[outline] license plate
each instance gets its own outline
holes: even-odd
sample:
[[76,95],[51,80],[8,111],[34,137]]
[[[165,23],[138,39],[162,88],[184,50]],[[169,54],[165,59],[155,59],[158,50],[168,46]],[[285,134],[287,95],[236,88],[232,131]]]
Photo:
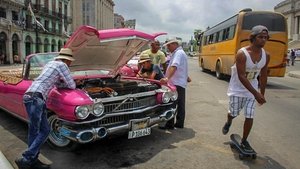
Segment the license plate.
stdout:
[[141,137],[146,136],[151,134],[151,128],[144,128],[146,129],[142,129],[133,131],[129,131],[128,135],[128,139],[131,139]]
[[150,118],[145,118],[143,119],[135,119],[130,121],[130,130],[128,134],[128,139],[136,138],[149,135],[151,134],[151,128],[148,127],[150,122]]

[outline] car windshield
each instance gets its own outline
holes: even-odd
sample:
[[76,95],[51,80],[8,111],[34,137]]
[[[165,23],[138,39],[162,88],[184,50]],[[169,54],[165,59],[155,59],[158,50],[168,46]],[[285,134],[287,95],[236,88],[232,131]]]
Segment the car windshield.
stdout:
[[[38,77],[41,73],[43,68],[46,64],[54,59],[58,54],[59,53],[43,53],[39,54],[35,54],[30,56],[28,61],[29,65],[28,79],[33,80]],[[82,76],[99,75],[106,75],[110,73],[110,71],[106,70],[77,70],[72,72],[71,71],[72,76]]]

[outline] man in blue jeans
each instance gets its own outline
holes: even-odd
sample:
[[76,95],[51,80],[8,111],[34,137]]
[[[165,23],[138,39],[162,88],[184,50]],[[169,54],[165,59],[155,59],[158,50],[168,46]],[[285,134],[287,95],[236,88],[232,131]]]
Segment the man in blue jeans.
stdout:
[[54,61],[51,61],[45,65],[41,74],[34,80],[32,84],[25,93],[23,97],[23,101],[29,118],[28,141],[28,147],[26,151],[22,153],[22,157],[15,160],[16,163],[19,169],[27,169],[31,168],[38,169],[45,169],[50,168],[50,165],[45,164],[38,160],[38,157],[41,147],[46,140],[50,131],[50,127],[47,118],[46,101],[48,94],[53,87],[75,89],[76,85],[71,75],[68,67],[74,59],[72,56],[72,50],[68,48],[62,48],[59,54]]

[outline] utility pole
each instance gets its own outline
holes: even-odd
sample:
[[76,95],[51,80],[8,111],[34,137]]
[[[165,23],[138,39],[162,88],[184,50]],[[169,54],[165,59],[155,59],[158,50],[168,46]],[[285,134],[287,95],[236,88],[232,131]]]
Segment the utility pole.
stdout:
[[36,40],[36,52],[34,53],[39,53],[39,49],[38,38],[38,25],[36,22],[35,26]]

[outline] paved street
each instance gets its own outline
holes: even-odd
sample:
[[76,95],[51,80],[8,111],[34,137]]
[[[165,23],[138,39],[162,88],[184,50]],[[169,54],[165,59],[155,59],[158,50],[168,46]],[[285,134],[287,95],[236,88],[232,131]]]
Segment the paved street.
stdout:
[[[225,121],[228,101],[226,94],[228,84],[228,80],[218,80],[212,74],[200,72],[196,58],[189,58],[189,69],[192,80],[188,87],[187,94],[187,110],[186,125],[184,129],[166,131],[154,128],[150,136],[129,140],[125,136],[116,136],[94,143],[85,145],[73,152],[63,152],[55,151],[45,144],[42,149],[42,161],[52,163],[52,169],[71,169],[126,168],[151,169],[170,168],[175,169],[179,168],[196,169],[200,168],[207,169],[291,169],[295,169],[299,168],[298,161],[300,154],[300,136],[298,135],[300,127],[299,101],[300,93],[300,79],[288,76],[281,78],[269,78],[269,81],[266,92],[267,104],[259,107],[257,109],[253,130],[249,137],[249,141],[259,154],[255,161],[248,159],[241,161],[236,151],[230,148],[229,143],[231,133],[237,133],[242,134],[243,116],[238,117],[234,122],[228,135],[224,136],[220,131]],[[0,148],[3,153],[15,167],[14,161],[15,157],[19,155],[26,146],[27,134],[26,124],[1,111],[0,114]],[[300,70],[300,64],[298,61],[294,67],[288,67],[287,75],[290,71],[296,71]]]

